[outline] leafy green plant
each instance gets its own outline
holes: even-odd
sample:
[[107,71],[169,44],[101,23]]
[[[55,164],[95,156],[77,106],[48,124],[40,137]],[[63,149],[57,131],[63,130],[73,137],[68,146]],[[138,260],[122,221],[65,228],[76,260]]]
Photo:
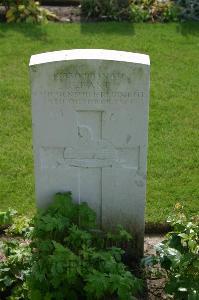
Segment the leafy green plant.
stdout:
[[[54,300],[79,299],[108,299],[115,297],[122,300],[127,299],[131,299],[143,290],[143,282],[132,274],[127,266],[122,262],[125,251],[125,247],[132,238],[130,234],[120,226],[113,232],[104,232],[96,228],[96,217],[94,212],[90,209],[86,203],[77,204],[73,202],[71,193],[56,195],[54,201],[46,210],[38,212],[32,221],[26,218],[15,215],[5,232],[6,235],[0,245],[0,294],[3,299],[14,300],[30,299],[31,300],[50,299]],[[121,244],[124,249],[120,248]]]
[[27,238],[30,236],[31,232],[33,229],[31,222],[31,219],[28,218],[24,216],[19,216],[21,215],[16,214],[12,220],[12,222],[8,228],[5,231],[8,235],[13,236],[21,236],[25,238]]
[[[101,299],[106,296],[118,295],[119,299],[131,299],[132,296],[142,290],[142,281],[133,275],[122,262],[122,257],[124,250],[115,246],[107,247],[107,240],[114,241],[114,235],[96,230],[95,219],[95,214],[84,202],[79,205],[74,203],[70,193],[56,195],[54,203],[44,212],[41,212],[35,219],[35,228],[33,234],[33,241],[31,245],[34,260],[32,272],[30,277],[31,299]],[[123,229],[119,227],[120,233],[124,241],[128,241],[130,238],[129,234]]]
[[28,299],[27,294],[28,296],[28,289],[26,279],[30,271],[32,254],[29,245],[26,241],[14,239],[8,239],[3,242],[0,245],[1,258],[0,263],[0,294],[3,299],[15,300],[20,299]]
[[31,219],[27,218],[28,217],[18,215],[17,211],[14,210],[9,208],[6,212],[0,212],[0,230],[4,231],[6,234],[10,235],[19,236],[28,237],[28,236],[32,230],[33,229],[31,225]]
[[168,221],[173,226],[173,230],[167,234],[166,239],[161,243],[156,246],[156,250],[158,254],[158,260],[163,268],[167,271],[168,279],[166,286],[166,290],[169,294],[173,294],[175,297],[175,299],[186,299],[184,300],[199,299],[199,217],[197,216],[189,218],[184,214],[183,209],[180,204],[176,204],[176,211],[173,215],[169,217]]
[[111,0],[82,0],[82,14],[88,18],[94,18],[114,20],[131,20],[134,22],[144,22],[149,21],[156,22],[160,22],[177,21],[179,17],[180,11],[178,5],[171,0],[166,1],[156,0],[131,0],[127,1]]
[[132,4],[131,5],[131,13],[132,21],[137,22],[144,22],[148,21],[155,22],[161,22],[176,21],[178,20],[180,11],[178,6],[172,1],[170,0],[166,1],[154,0],[133,0]]
[[193,20],[198,21],[199,19],[199,1],[197,0],[176,0],[176,3],[180,6],[181,10],[180,14],[182,19],[189,20]]
[[97,6],[96,0],[83,0],[81,4],[81,6],[82,14],[87,18],[89,18],[94,17],[94,18],[99,16],[100,12],[99,11],[98,4]]
[[120,0],[82,0],[81,3],[82,14],[87,18],[96,18],[100,19],[117,20],[129,20],[130,18],[130,5],[131,1],[129,0],[122,1]]
[[9,209],[7,212],[0,212],[0,221],[2,230],[4,230],[4,236],[0,243],[0,299],[19,300],[24,299],[28,299],[28,289],[26,280],[28,275],[30,271],[32,254],[31,253],[31,249],[29,246],[29,241],[22,238],[27,238],[31,231],[32,227],[30,227],[30,221],[28,218],[18,215],[16,211]]
[[0,212],[0,229],[4,229],[10,225],[11,225],[13,221],[13,217],[15,216],[17,212],[15,210],[9,209],[5,212]]
[[17,1],[7,1],[7,4],[6,19],[8,23],[15,22],[19,23],[21,22],[32,23],[36,24],[47,23],[48,20],[57,20],[56,16],[53,13],[46,9],[41,7],[39,3],[39,2],[32,0],[21,0]]

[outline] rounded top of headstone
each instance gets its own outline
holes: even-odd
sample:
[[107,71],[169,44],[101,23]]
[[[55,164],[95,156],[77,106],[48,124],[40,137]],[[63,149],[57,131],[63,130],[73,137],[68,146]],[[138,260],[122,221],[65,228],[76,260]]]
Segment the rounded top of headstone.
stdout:
[[123,51],[110,50],[96,49],[75,49],[73,50],[66,50],[50,52],[43,53],[31,56],[30,62],[29,64],[30,66],[54,62],[72,60],[103,60],[114,61],[134,63],[146,65],[150,65],[150,60],[148,55],[142,54]]

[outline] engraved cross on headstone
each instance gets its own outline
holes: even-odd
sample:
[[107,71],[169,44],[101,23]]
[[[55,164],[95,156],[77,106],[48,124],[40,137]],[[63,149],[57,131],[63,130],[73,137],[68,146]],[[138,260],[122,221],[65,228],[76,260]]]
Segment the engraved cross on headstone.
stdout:
[[102,173],[104,168],[120,168],[122,167],[130,169],[138,170],[139,166],[139,146],[136,149],[123,147],[117,148],[107,140],[103,139],[103,111],[76,111],[76,134],[77,136],[75,145],[68,147],[43,147],[41,154],[41,163],[44,169],[54,165],[54,168],[61,168],[68,167],[77,168],[78,194],[78,202],[86,201],[97,213],[97,222],[100,226],[102,223],[103,187]]

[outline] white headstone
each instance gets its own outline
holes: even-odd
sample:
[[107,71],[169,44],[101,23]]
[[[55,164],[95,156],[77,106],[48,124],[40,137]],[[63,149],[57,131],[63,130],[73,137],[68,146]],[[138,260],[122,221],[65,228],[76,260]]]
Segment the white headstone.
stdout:
[[33,55],[30,59],[32,103],[33,136],[35,167],[36,195],[38,207],[44,207],[51,201],[54,194],[58,192],[71,191],[76,202],[86,202],[96,211],[98,224],[104,228],[112,228],[119,223],[137,235],[137,249],[142,253],[143,247],[145,195],[146,191],[146,172],[149,90],[149,72],[150,66],[149,57],[146,55],[120,51],[85,49],[61,51]]

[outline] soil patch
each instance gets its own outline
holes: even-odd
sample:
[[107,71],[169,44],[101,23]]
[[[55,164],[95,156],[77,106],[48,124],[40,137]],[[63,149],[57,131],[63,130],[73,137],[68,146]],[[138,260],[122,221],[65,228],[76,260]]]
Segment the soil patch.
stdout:
[[79,6],[53,6],[47,5],[42,7],[46,8],[52,12],[57,16],[59,21],[62,22],[67,22],[65,23],[72,22],[80,22],[81,20],[81,7]]
[[[148,267],[145,269],[146,275],[147,293],[146,298],[143,298],[143,300],[155,300],[168,299],[172,299],[164,292],[164,288],[166,281],[166,275],[160,267],[158,264],[157,266],[153,267]],[[144,257],[148,256],[155,255],[155,245],[156,245],[164,240],[164,236],[162,235],[145,235],[144,244]]]

